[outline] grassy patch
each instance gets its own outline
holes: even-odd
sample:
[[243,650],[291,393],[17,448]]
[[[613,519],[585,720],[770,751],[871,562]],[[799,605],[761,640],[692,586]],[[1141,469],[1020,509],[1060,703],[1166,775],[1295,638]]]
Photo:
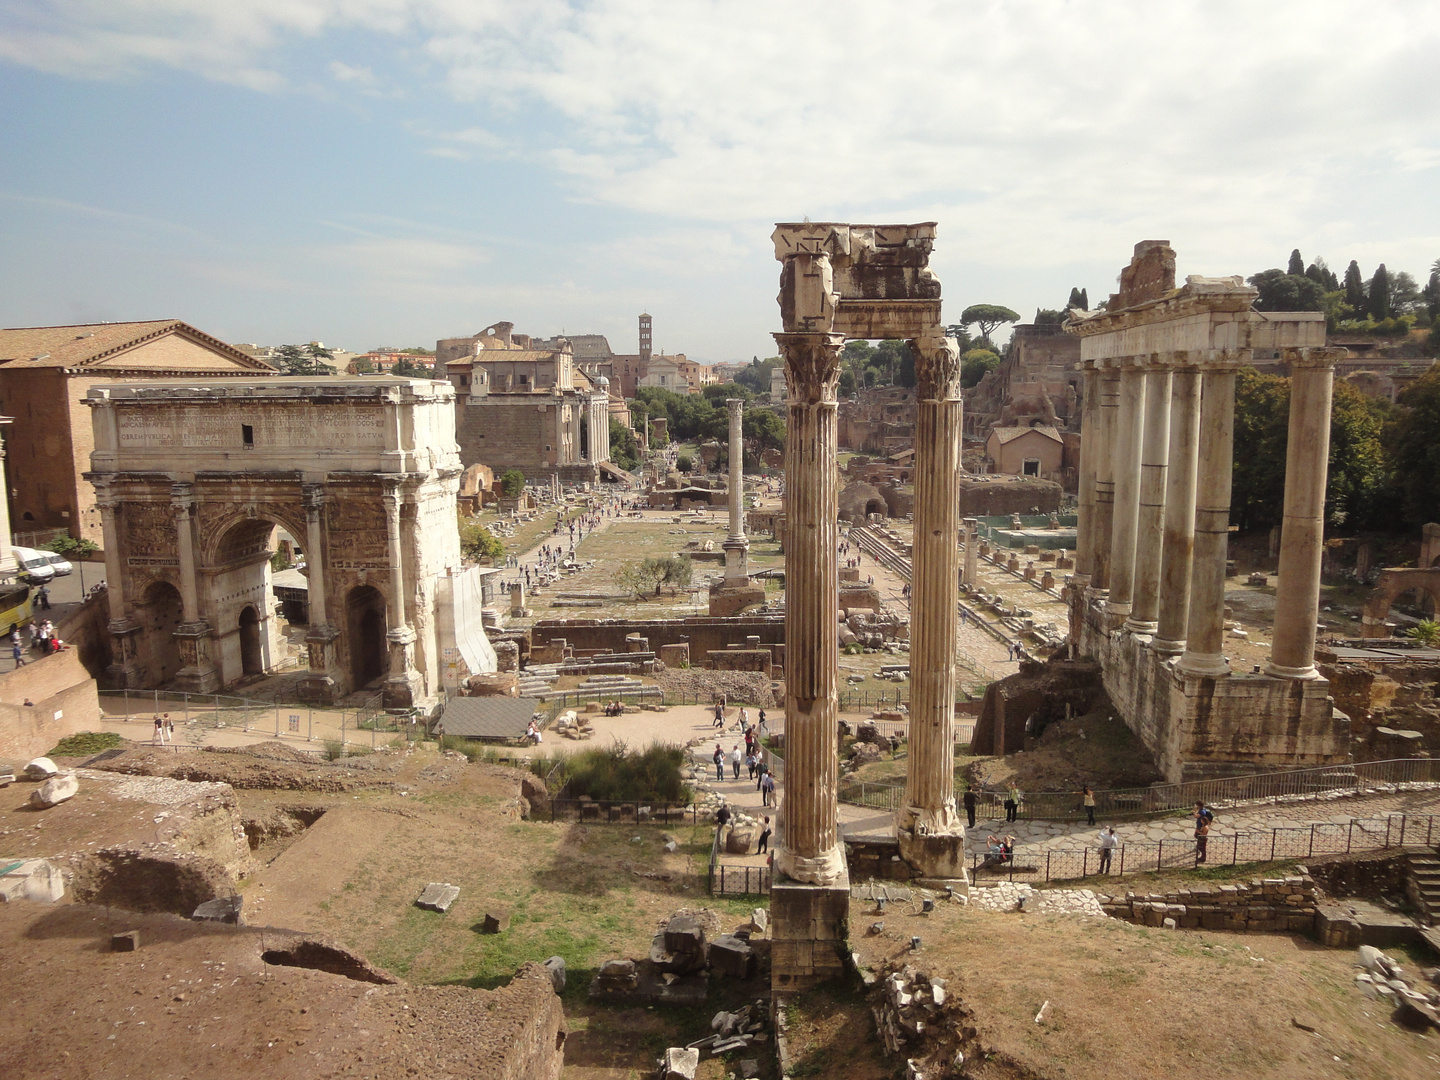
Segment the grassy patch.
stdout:
[[681,748],[666,744],[653,743],[644,750],[633,751],[619,741],[606,748],[593,748],[552,758],[531,758],[531,769],[538,776],[545,777],[558,765],[554,782],[556,788],[568,784],[568,797],[575,798],[585,796],[602,801],[657,801],[677,803],[689,802],[690,792],[679,776],[685,753]]
[[64,738],[48,752],[48,757],[63,756],[69,757],[90,755],[121,746],[127,741],[117,733],[101,732],[82,732]]

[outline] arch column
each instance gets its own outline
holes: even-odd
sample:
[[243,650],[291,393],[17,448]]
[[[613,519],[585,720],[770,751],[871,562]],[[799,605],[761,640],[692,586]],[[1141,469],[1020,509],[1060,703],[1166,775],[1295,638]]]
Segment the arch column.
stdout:
[[412,706],[421,693],[421,676],[414,666],[414,647],[417,637],[409,618],[409,606],[406,594],[401,535],[401,512],[403,497],[399,484],[387,484],[382,499],[385,507],[391,586],[391,628],[387,634],[390,660],[390,674],[385,683],[384,700],[386,708],[407,708]]
[[174,680],[179,689],[194,693],[212,693],[218,690],[222,682],[220,673],[213,663],[211,645],[213,634],[212,627],[201,617],[198,606],[198,579],[195,556],[195,520],[196,500],[192,483],[178,482],[171,486],[171,504],[175,514],[182,614],[181,623],[174,633],[180,651],[181,667]]
[[309,671],[301,683],[300,692],[305,701],[328,704],[337,700],[338,642],[340,631],[330,622],[325,567],[325,541],[324,516],[327,499],[324,485],[320,483],[305,483],[302,488],[302,503],[306,516],[306,548],[308,626],[305,639],[309,656]]
[[838,654],[838,494],[836,464],[838,358],[844,335],[825,333],[776,333],[775,337],[785,364],[789,413],[785,475],[786,483],[786,769],[784,797],[780,812],[782,832],[774,868],[795,881],[813,885],[834,885],[845,877],[845,859],[839,838],[837,794]]
[[112,662],[106,669],[106,680],[117,689],[139,688],[143,679],[138,662],[138,649],[141,624],[135,619],[125,592],[124,556],[121,548],[119,519],[121,505],[109,481],[100,480],[95,483],[97,508],[100,514],[107,580],[106,584],[110,615],[107,629],[113,640]]
[[957,815],[954,796],[954,719],[959,557],[957,542],[962,419],[958,346],[937,328],[930,336],[909,342],[916,359],[917,397],[914,480],[915,484],[911,651],[910,760],[904,802],[896,814],[896,834],[902,857],[926,877],[964,879],[964,827]]

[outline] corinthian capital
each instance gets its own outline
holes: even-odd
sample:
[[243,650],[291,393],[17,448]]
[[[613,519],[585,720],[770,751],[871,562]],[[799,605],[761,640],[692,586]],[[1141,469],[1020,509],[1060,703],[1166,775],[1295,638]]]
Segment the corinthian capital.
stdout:
[[908,344],[916,359],[917,400],[958,400],[960,396],[960,365],[958,344],[955,339],[946,337],[940,328],[934,327],[922,337],[911,340]]
[[844,335],[830,334],[778,333],[774,335],[784,362],[789,404],[801,406],[836,402],[839,370],[839,354],[845,343]]

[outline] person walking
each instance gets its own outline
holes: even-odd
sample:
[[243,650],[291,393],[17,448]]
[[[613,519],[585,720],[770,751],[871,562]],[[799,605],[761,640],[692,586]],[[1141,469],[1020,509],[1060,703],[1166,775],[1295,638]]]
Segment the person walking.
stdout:
[[1099,873],[1103,875],[1111,872],[1112,855],[1119,842],[1113,825],[1101,830],[1099,838],[1100,858]]
[[766,726],[766,714],[764,709],[760,708],[758,712],[757,737],[762,740],[767,733]]
[[12,653],[15,663],[16,668],[25,665],[24,651],[18,640],[13,640],[12,647]]
[[45,585],[41,585],[37,593],[37,599],[38,599],[42,610],[49,610],[51,606],[48,589]]
[[770,818],[768,815],[762,817],[762,828],[758,840],[756,854],[766,853],[769,848],[769,842],[772,832],[771,827]]
[[723,729],[724,719],[723,707],[718,701],[715,706],[713,725],[714,727]]
[[743,757],[739,744],[737,743],[732,749],[730,756],[732,767],[734,780],[738,780]]
[[1203,802],[1196,801],[1193,816],[1196,822],[1194,836],[1196,843],[1196,865],[1206,862],[1209,831],[1214,818],[1213,812],[1206,807]]
[[160,717],[156,716],[154,720],[152,742],[153,745],[163,745],[163,723]]
[[972,787],[967,787],[963,795],[962,801],[967,817],[968,828],[974,829],[976,825],[976,819],[977,797]]
[[763,754],[757,751],[756,778],[756,790],[760,791],[762,788],[764,776],[770,770]]
[[775,781],[772,773],[767,771],[762,777],[760,784],[760,789],[762,793],[762,805],[768,807],[775,805],[774,803]]
[[721,744],[717,742],[712,756],[712,760],[716,769],[716,777],[717,781],[723,781],[724,777],[724,753]]
[[1082,799],[1082,805],[1087,816],[1087,824],[1093,827],[1095,824],[1095,811],[1096,803],[1095,796],[1092,790],[1088,785],[1084,785],[1079,793]]
[[755,779],[756,768],[758,763],[758,758],[753,748],[747,751],[746,760],[748,779]]

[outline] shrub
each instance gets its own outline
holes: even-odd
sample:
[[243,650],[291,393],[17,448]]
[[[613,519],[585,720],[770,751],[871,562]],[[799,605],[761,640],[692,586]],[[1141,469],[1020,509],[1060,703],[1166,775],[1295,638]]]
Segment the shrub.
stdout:
[[356,743],[344,743],[340,740],[325,740],[323,757],[327,760],[335,761],[347,756],[352,757],[366,756],[374,752],[370,746]]
[[464,754],[471,763],[479,762],[493,764],[499,762],[499,755],[495,749],[478,741],[455,735],[442,735],[439,741],[439,749],[443,751],[452,750]]
[[525,478],[522,472],[516,468],[511,468],[501,475],[501,488],[504,495],[509,498],[519,497],[525,486]]
[[561,767],[553,782],[554,789],[568,784],[567,797],[585,796],[602,801],[630,801],[689,802],[691,792],[679,776],[684,752],[678,747],[654,742],[643,751],[632,751],[624,743],[617,741],[608,748],[588,749],[554,759],[531,758],[531,770],[544,779],[557,763]]
[[1407,629],[1405,635],[1420,644],[1432,647],[1440,645],[1440,623],[1434,620],[1426,619]]
[[86,756],[121,746],[125,741],[121,735],[108,732],[82,732],[64,738],[49,752],[48,756]]
[[694,466],[693,458],[688,454],[681,454],[677,457],[676,464],[676,468],[680,473],[688,474],[693,470]]

